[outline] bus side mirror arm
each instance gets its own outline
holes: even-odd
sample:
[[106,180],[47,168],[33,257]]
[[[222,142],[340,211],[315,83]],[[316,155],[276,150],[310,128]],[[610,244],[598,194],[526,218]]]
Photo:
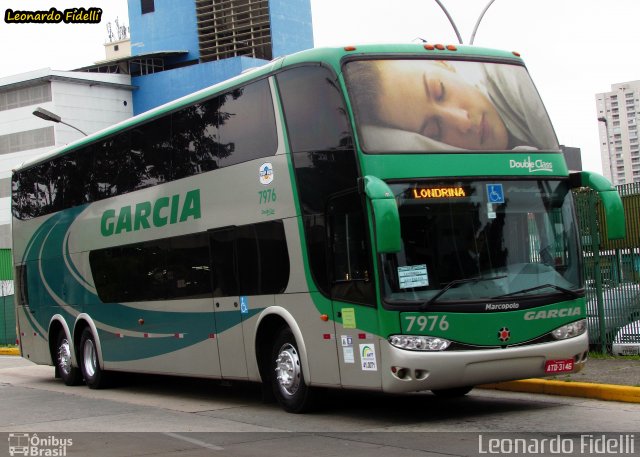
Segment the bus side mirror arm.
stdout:
[[373,214],[373,223],[375,236],[376,248],[379,253],[392,253],[401,251],[401,243],[400,220],[399,213],[396,201],[392,191],[386,183],[375,176],[367,175],[360,182],[361,189],[371,203]]
[[617,190],[608,179],[601,175],[593,172],[584,171],[570,173],[571,188],[587,187],[595,191],[601,200],[605,212],[607,237],[611,240],[624,238],[626,235],[626,230],[624,209],[621,198]]

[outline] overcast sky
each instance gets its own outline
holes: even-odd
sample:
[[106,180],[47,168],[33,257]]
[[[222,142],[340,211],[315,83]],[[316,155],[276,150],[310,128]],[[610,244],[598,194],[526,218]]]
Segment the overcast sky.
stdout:
[[[640,0],[495,0],[483,19],[475,38],[475,45],[519,51],[524,59],[548,110],[561,144],[582,148],[584,168],[601,172],[595,93],[609,92],[611,84],[640,79],[640,66],[638,60]],[[102,23],[93,25],[62,24],[8,24],[0,21],[0,77],[47,67],[58,70],[67,70],[88,65],[104,58],[103,44],[107,39],[106,23],[119,18],[121,23],[128,24],[126,0],[2,0],[2,14],[9,8],[16,10],[47,10],[54,7],[60,10],[73,7],[100,7],[104,10]],[[434,0],[311,0],[316,47],[381,42],[411,42],[419,38],[432,42],[457,43],[457,38],[445,15]],[[442,0],[459,28],[464,41],[468,43],[474,24],[488,0]]]

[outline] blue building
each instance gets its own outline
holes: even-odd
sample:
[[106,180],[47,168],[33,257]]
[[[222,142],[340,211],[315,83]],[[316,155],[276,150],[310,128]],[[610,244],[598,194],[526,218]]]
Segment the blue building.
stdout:
[[274,58],[313,47],[313,36],[310,0],[128,0],[131,42],[131,56],[126,62],[133,86],[138,88],[133,92],[133,114],[138,114],[169,101],[237,75],[249,68],[259,66]]

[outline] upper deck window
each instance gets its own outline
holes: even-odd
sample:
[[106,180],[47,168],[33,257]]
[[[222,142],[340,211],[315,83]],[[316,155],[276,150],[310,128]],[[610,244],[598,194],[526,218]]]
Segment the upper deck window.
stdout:
[[388,59],[355,61],[345,64],[345,75],[363,150],[373,153],[479,150],[490,151],[517,150],[558,150],[559,146],[549,119],[538,94],[525,68],[518,65],[464,61],[451,61],[416,59],[407,60]]

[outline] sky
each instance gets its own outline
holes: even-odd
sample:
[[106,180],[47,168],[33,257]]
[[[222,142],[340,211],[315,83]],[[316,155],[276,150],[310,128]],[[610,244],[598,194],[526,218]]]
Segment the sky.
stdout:
[[[637,23],[640,12],[640,0],[495,0],[484,16],[475,37],[475,45],[520,52],[546,106],[561,144],[581,148],[584,169],[601,172],[595,93],[610,92],[612,84],[640,79],[637,48],[640,41],[640,28]],[[41,68],[68,70],[88,65],[105,58],[103,43],[107,41],[106,24],[118,18],[121,25],[128,24],[126,0],[0,0],[3,19],[0,23],[0,78]],[[443,11],[434,0],[311,0],[315,47],[373,43],[406,43],[425,39],[432,43],[458,44],[457,37]],[[98,7],[103,9],[102,23],[98,24],[7,24],[4,20],[5,10],[48,10],[53,7],[59,10],[75,7]],[[458,27],[464,42],[468,44],[476,21],[489,0],[441,0]]]

